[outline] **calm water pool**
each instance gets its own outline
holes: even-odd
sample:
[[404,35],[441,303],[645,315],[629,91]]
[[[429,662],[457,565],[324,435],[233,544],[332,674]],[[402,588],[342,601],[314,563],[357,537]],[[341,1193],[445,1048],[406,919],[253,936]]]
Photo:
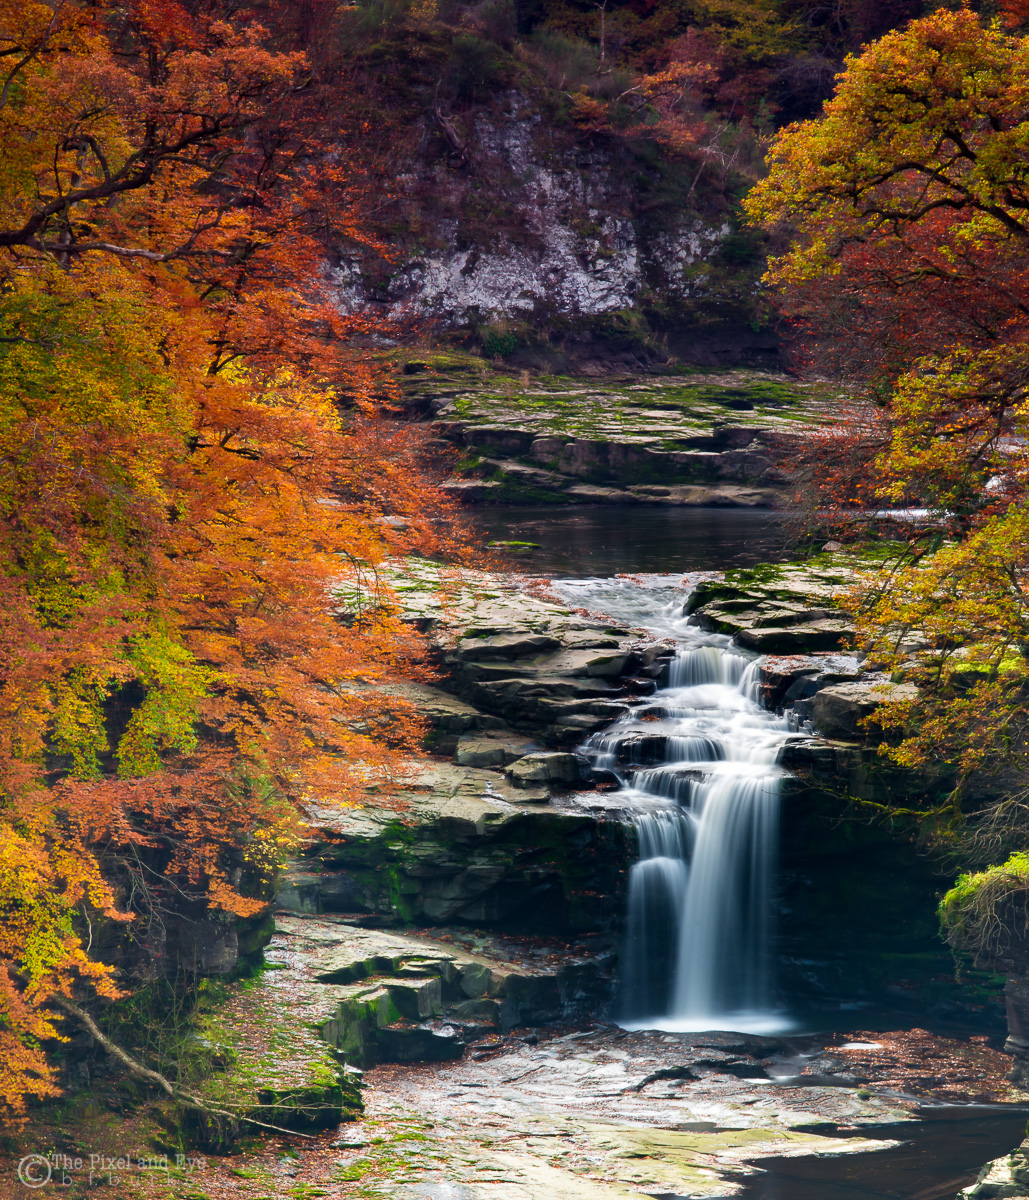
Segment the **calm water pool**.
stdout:
[[666,572],[727,569],[784,560],[797,555],[790,545],[785,515],[770,510],[689,508],[633,505],[546,508],[516,506],[473,509],[468,515],[485,540],[513,540],[539,543],[541,549],[509,556],[519,570],[568,577],[640,572]]
[[1011,1152],[1024,1137],[1028,1110],[946,1106],[924,1110],[918,1123],[861,1128],[861,1136],[903,1140],[903,1145],[880,1151],[827,1158],[767,1159],[759,1163],[764,1172],[749,1180],[737,1200],[954,1200],[958,1191],[975,1180],[983,1163]]

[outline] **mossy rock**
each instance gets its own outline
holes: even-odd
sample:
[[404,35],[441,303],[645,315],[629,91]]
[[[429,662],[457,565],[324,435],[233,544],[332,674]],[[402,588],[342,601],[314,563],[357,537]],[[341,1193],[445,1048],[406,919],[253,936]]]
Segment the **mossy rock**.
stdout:
[[938,914],[950,945],[971,955],[976,966],[982,969],[997,970],[1008,975],[1025,975],[1029,970],[1029,852],[1015,852],[1003,863],[982,870],[961,875],[940,902]]
[[230,1153],[257,1123],[298,1131],[328,1128],[357,1116],[363,1109],[357,1077],[346,1067],[344,1056],[320,1036],[319,1025],[338,1003],[339,989],[309,981],[289,970],[275,970],[231,986],[223,1002],[197,1016],[197,1040],[223,1050],[224,1069],[207,1072],[200,1080],[190,1080],[190,1061],[180,1064],[181,1083],[214,1109],[228,1110],[234,1117],[222,1117],[182,1107],[179,1113],[180,1132],[192,1143],[212,1152]]

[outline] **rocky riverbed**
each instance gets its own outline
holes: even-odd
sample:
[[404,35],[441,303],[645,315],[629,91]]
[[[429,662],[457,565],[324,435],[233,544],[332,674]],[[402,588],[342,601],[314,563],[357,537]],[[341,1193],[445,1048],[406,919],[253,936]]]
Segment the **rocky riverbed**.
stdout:
[[[427,564],[409,564],[393,577],[399,602],[435,644],[437,681],[392,685],[416,701],[429,722],[426,747],[395,803],[334,811],[312,806],[312,840],[282,885],[267,970],[200,1010],[186,1071],[204,1068],[208,1100],[272,1127],[258,1149],[242,1121],[204,1123],[159,1107],[124,1125],[142,1147],[181,1145],[183,1135],[206,1154],[203,1196],[388,1196],[414,1200],[594,1200],[621,1195],[747,1196],[767,1164],[876,1150],[904,1140],[897,1126],[917,1126],[920,1104],[1017,1101],[997,1022],[972,1035],[976,1014],[993,1003],[981,986],[955,985],[935,931],[936,876],[902,838],[853,818],[840,786],[859,796],[884,786],[882,768],[859,720],[873,711],[885,682],[852,655],[844,602],[847,562],[829,555],[812,563],[719,576],[640,578],[618,586],[670,589],[697,623],[754,651],[770,651],[759,676],[765,704],[797,712],[797,732],[786,749],[794,781],[784,792],[782,983],[804,1029],[803,996],[837,1034],[757,1036],[622,1029],[611,1022],[618,1005],[617,955],[627,872],[637,853],[632,826],[620,820],[611,782],[575,750],[585,736],[649,702],[675,649],[668,639],[576,604],[568,587],[557,594],[541,581],[469,573],[456,577]],[[91,1103],[53,1132],[53,1142],[87,1151],[103,1133],[103,1082]],[[1020,1159],[992,1165],[975,1197],[1019,1196]],[[159,1190],[138,1171],[122,1194],[198,1196],[196,1176],[182,1170]],[[936,1032],[884,1025],[883,1004],[897,1016],[935,1013]],[[877,1019],[870,1025],[837,1006],[856,999]]]
[[[291,1135],[221,1127],[190,1130],[195,1150],[157,1172],[133,1165],[107,1173],[70,1170],[65,1195],[299,1200],[386,1197],[403,1200],[608,1200],[619,1196],[746,1197],[772,1163],[823,1158],[827,1163],[897,1147],[920,1122],[926,1103],[1019,1100],[1003,1076],[1010,1060],[983,1036],[944,1037],[916,1029],[886,1033],[858,1029],[824,1036],[629,1031],[560,1006],[585,947],[458,926],[383,933],[337,918],[279,913],[265,973],[235,986],[201,1026],[205,1049],[222,1063],[207,1088],[210,1100],[244,1103],[257,1120],[294,1131]],[[35,1134],[84,1162],[108,1142],[114,1108],[123,1150],[132,1164],[170,1147],[168,1119],[153,1108],[126,1114],[102,1085]],[[977,1198],[1014,1194],[979,1190]]]
[[824,419],[825,385],[803,383],[779,373],[750,370],[660,377],[635,375],[605,379],[602,389],[581,378],[512,372],[491,373],[480,360],[437,355],[429,361],[409,360],[404,369],[405,405],[432,417],[435,436],[459,452],[454,476],[446,486],[456,497],[478,503],[592,503],[748,507],[773,505],[782,495],[785,478],[778,464]]
[[[445,1117],[446,1166],[404,1186],[458,1187],[465,1191],[411,1191],[409,1195],[604,1195],[652,1187],[673,1195],[726,1195],[726,1181],[746,1179],[760,1156],[870,1148],[838,1133],[910,1119],[917,1098],[1011,1100],[1017,1095],[1003,1079],[1010,1062],[993,1044],[924,1034],[839,1034],[830,1048],[801,1040],[626,1032],[602,1021],[616,1000],[615,960],[626,870],[634,855],[631,830],[612,817],[603,779],[592,778],[573,746],[591,731],[645,702],[665,670],[672,645],[526,582],[471,575],[438,607],[429,599],[432,568],[424,565],[397,582],[408,615],[430,628],[439,652],[441,686],[409,685],[432,724],[432,755],[394,813],[370,807],[337,814],[313,813],[322,832],[281,893],[296,916],[280,918],[280,939],[323,939],[322,949],[297,961],[339,960],[330,976],[348,992],[327,1027],[350,1061],[366,1068],[368,1112],[377,1120],[415,1110]],[[788,638],[787,653],[767,657],[760,677],[766,704],[799,706],[806,717],[854,706],[827,729],[837,740],[799,731],[791,746],[791,765],[803,775],[848,778],[855,788],[879,786],[874,749],[863,745],[859,718],[875,708],[883,681],[849,654],[850,624],[839,605],[848,565],[831,557],[811,565],[735,573],[730,579],[679,579],[685,607],[715,632],[766,643]],[[818,913],[827,877],[886,881],[898,866],[882,835],[861,823],[840,833],[844,810],[801,781],[787,810],[823,858],[819,868],[794,848],[785,854],[786,889],[817,889],[800,908]],[[946,972],[946,956],[934,941],[932,880],[915,871],[910,899],[925,909],[926,933],[916,934],[908,912],[899,929],[892,973],[875,986],[926,1000],[926,953]],[[836,904],[832,918],[841,961],[875,978],[874,959],[892,939],[882,928],[852,938]],[[809,962],[807,983],[831,996],[825,970]],[[809,920],[792,935],[809,950],[816,941]],[[375,1177],[375,1154],[354,1157]],[[854,995],[854,980],[840,976],[834,985]]]

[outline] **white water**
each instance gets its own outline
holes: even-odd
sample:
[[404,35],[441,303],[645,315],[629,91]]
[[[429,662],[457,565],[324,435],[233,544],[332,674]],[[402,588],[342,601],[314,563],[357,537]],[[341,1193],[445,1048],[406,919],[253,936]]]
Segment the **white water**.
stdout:
[[788,1017],[776,1007],[774,969],[774,895],[782,769],[776,766],[780,751],[792,731],[789,722],[763,709],[758,702],[758,659],[729,647],[728,637],[703,633],[681,616],[686,594],[679,576],[649,576],[639,580],[558,581],[554,587],[571,605],[597,610],[676,641],[676,654],[664,686],[617,723],[592,736],[583,748],[597,766],[614,772],[622,785],[610,802],[627,813],[637,830],[640,856],[629,877],[626,939],[622,957],[622,1024],[630,1028],[660,1028],[675,1031],[724,1029],[767,1033],[790,1027]]

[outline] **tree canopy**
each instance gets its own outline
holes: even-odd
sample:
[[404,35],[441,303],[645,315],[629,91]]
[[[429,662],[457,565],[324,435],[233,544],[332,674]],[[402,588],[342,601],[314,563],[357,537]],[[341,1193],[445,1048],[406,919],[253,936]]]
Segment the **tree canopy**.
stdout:
[[335,310],[320,286],[327,245],[362,236],[361,181],[323,144],[324,114],[308,102],[309,70],[302,53],[278,51],[252,15],[218,1],[130,0],[54,4],[1,0],[0,5],[0,982],[0,1102],[11,1116],[55,1086],[43,1043],[59,1034],[51,999],[79,991],[112,995],[132,981],[116,972],[111,940],[136,939],[137,971],[165,970],[164,913],[185,903],[245,916],[263,907],[262,881],[296,840],[305,797],[346,804],[373,778],[388,785],[397,772],[397,750],[418,738],[419,720],[402,702],[371,701],[357,684],[388,676],[401,656],[418,657],[418,642],[382,602],[348,612],[334,590],[345,580],[367,582],[390,553],[441,549],[440,501],[422,467],[419,437],[380,410],[383,387],[365,350],[374,325]]
[[1025,265],[1029,241],[1028,118],[1029,42],[1000,23],[987,23],[965,8],[935,13],[888,35],[849,61],[823,117],[782,130],[771,147],[769,176],[747,198],[750,215],[789,244],[768,272],[815,360],[864,381],[848,426],[815,446],[812,502],[862,528],[881,506],[925,509],[926,520],[895,524],[908,545],[897,569],[867,580],[862,595],[862,634],[873,659],[919,683],[921,699],[894,707],[887,721],[896,736],[886,750],[902,763],[939,766],[954,783],[952,818],[959,819],[961,794],[971,778],[999,771],[1014,781],[1029,760],[1029,453],[1029,311]]

